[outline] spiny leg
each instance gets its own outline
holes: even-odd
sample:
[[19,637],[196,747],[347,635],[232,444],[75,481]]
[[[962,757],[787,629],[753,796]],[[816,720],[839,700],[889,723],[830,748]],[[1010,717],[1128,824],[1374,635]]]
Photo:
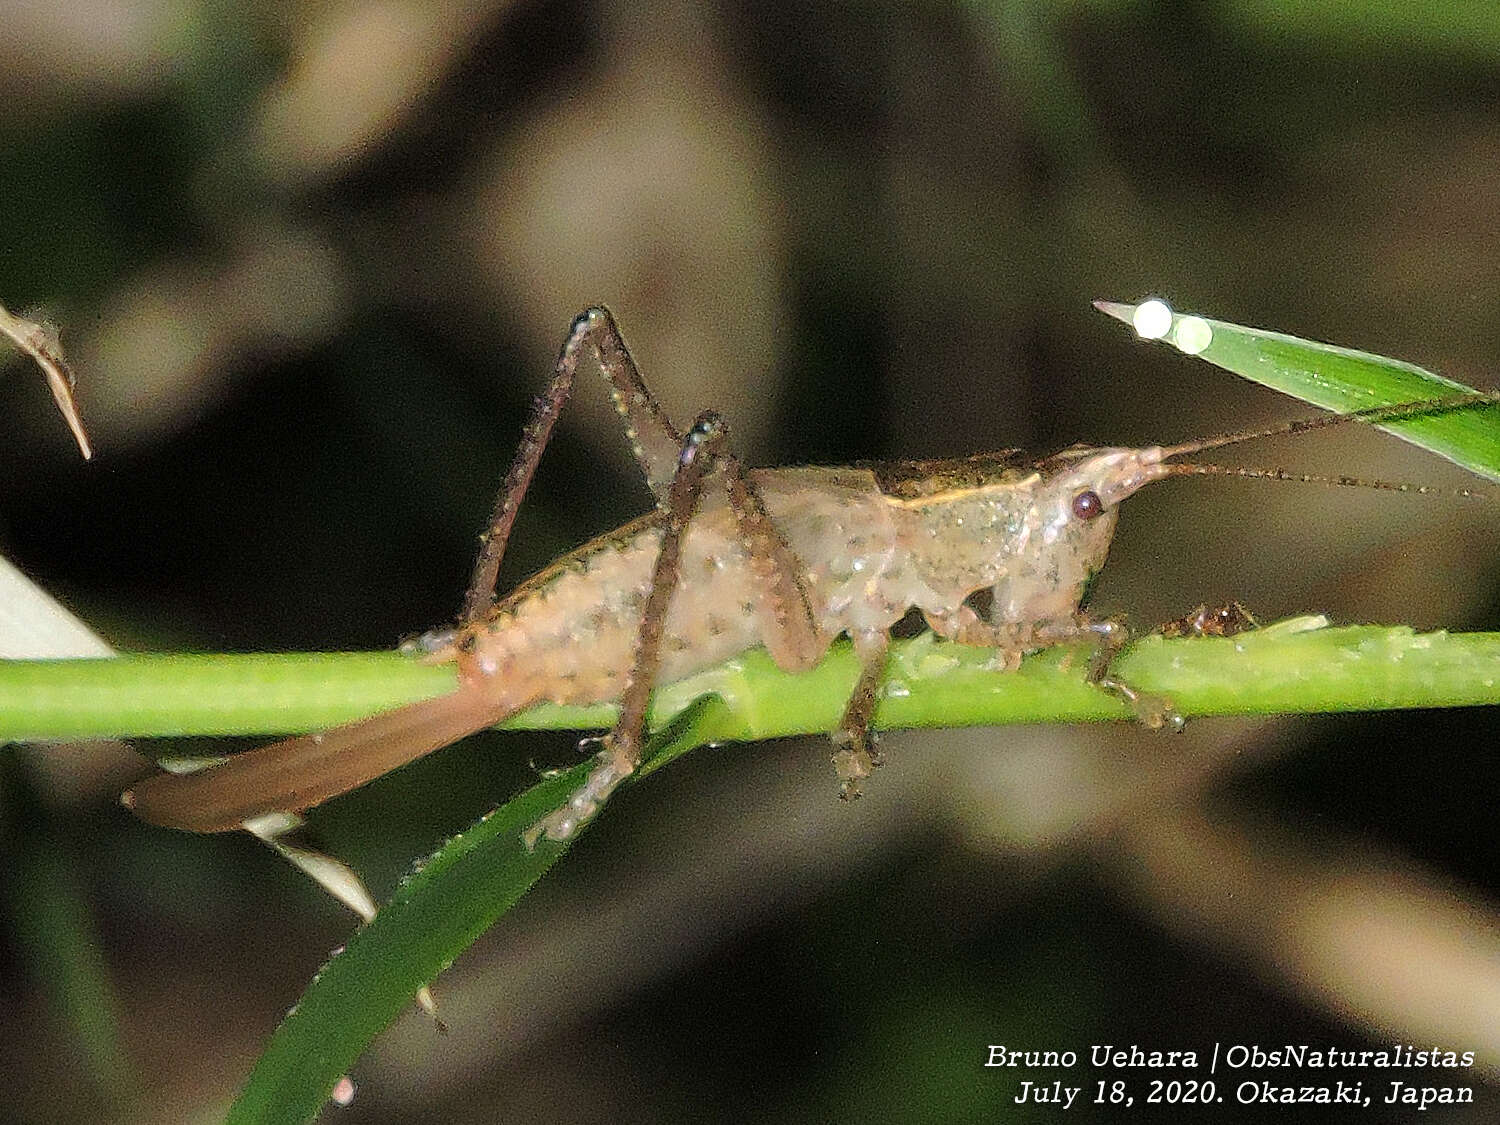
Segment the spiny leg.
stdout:
[[753,481],[737,457],[727,447],[728,434],[721,420],[710,452],[723,477],[726,493],[748,560],[755,589],[763,598],[761,616],[763,643],[777,666],[793,673],[811,669],[827,649],[827,642],[820,636],[810,596],[803,579],[805,569],[772,520]]
[[564,343],[547,389],[536,399],[514,460],[498,494],[464,604],[461,620],[466,623],[481,619],[493,605],[498,573],[517,510],[529,486],[554,425],[571,392],[580,360],[591,351],[610,385],[610,394],[618,412],[625,418],[627,436],[658,503],[665,502],[676,469],[682,438],[645,386],[608,309],[593,306],[576,318]]
[[878,691],[885,672],[889,645],[889,634],[883,631],[856,634],[853,645],[861,663],[860,674],[837,729],[831,735],[835,748],[832,760],[841,783],[839,797],[846,800],[860,797],[859,782],[868,777],[881,764],[870,727],[879,696]]
[[623,689],[618,720],[604,740],[598,763],[564,805],[530,828],[522,838],[529,849],[543,836],[556,841],[567,840],[596,814],[604,801],[638,764],[643,747],[646,715],[672,592],[676,586],[683,538],[701,497],[703,482],[713,463],[708,449],[723,432],[723,423],[714,414],[700,416],[680,447],[677,472],[669,492],[667,515],[638,634],[632,669]]
[[1021,656],[1027,652],[1085,640],[1093,643],[1087,675],[1088,681],[1129,704],[1140,722],[1149,728],[1181,730],[1185,720],[1173,708],[1170,700],[1154,694],[1143,692],[1111,674],[1110,667],[1114,659],[1130,640],[1129,630],[1123,621],[1116,619],[1095,620],[1085,615],[1022,626],[1011,623],[996,624],[984,621],[967,606],[961,606],[957,611],[946,614],[925,613],[926,619],[936,633],[963,644],[995,647],[1009,668],[1019,665]]
[[1086,640],[1093,643],[1086,675],[1087,681],[1127,703],[1133,710],[1138,721],[1152,729],[1182,730],[1185,722],[1165,697],[1143,692],[1111,673],[1111,663],[1132,639],[1126,622],[1117,618],[1093,619],[1083,613],[1070,618],[1038,623],[1026,630],[1026,640],[1023,647],[1028,651]]
[[568,839],[597,814],[602,804],[639,763],[644,746],[646,718],[671,599],[678,581],[682,546],[710,473],[721,469],[729,501],[754,573],[769,599],[766,645],[781,666],[804,669],[817,661],[821,645],[811,607],[800,578],[801,564],[777,531],[741,462],[727,449],[728,429],[719,415],[707,411],[698,418],[682,444],[667,501],[667,515],[636,642],[633,665],[622,694],[619,715],[599,755],[599,762],[565,804],[527,831],[523,838],[529,849],[543,836],[556,842]]
[[1091,655],[1086,678],[1090,682],[1127,703],[1140,723],[1148,728],[1182,731],[1186,720],[1174,708],[1170,699],[1153,693],[1143,692],[1111,673],[1112,662],[1131,639],[1128,627],[1119,619],[1092,620],[1081,616],[1076,623],[1073,636],[1092,636],[1097,644]]

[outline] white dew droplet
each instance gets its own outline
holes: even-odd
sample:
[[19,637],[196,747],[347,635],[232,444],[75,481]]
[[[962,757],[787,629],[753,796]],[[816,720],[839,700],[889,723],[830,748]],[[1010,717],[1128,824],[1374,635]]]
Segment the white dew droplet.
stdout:
[[1172,327],[1173,321],[1173,312],[1165,302],[1158,299],[1151,299],[1138,304],[1132,314],[1132,326],[1142,339],[1160,339],[1165,337]]
[[351,1079],[346,1075],[341,1077],[335,1085],[330,1095],[331,1100],[336,1104],[342,1107],[348,1107],[354,1099],[356,1087]]
[[1173,336],[1173,343],[1185,354],[1196,355],[1204,351],[1212,343],[1213,334],[1211,326],[1203,318],[1195,316],[1185,316],[1178,320]]

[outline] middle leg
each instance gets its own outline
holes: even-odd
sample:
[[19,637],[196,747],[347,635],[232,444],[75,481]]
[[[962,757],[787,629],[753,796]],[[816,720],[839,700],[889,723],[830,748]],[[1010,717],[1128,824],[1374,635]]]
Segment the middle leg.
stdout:
[[860,661],[860,673],[839,725],[831,736],[834,744],[833,763],[840,782],[839,799],[850,800],[860,796],[859,784],[882,763],[870,727],[879,698],[879,689],[885,673],[889,647],[889,634],[882,630],[857,633],[853,639],[855,651]]
[[1092,619],[1081,615],[1072,623],[1059,623],[1049,627],[1055,631],[1049,645],[1083,638],[1091,638],[1095,645],[1091,654],[1086,679],[1128,704],[1141,724],[1153,730],[1162,729],[1182,731],[1186,720],[1175,709],[1171,700],[1164,696],[1142,691],[1112,673],[1113,661],[1131,640],[1129,627],[1119,618]]
[[926,613],[927,622],[938,634],[962,644],[995,648],[1009,670],[1018,666],[1024,653],[1085,640],[1093,644],[1087,672],[1088,681],[1128,704],[1142,724],[1153,729],[1182,730],[1184,721],[1167,698],[1142,691],[1111,673],[1112,662],[1131,639],[1126,623],[1116,618],[1095,619],[1082,615],[1024,626],[1009,623],[997,624],[982,620],[966,605],[945,615]]

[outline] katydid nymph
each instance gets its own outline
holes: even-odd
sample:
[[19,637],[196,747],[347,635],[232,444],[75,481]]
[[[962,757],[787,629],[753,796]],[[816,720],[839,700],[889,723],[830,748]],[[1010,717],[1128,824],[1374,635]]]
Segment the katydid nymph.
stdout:
[[[499,495],[458,625],[425,635],[416,645],[426,660],[459,664],[458,690],[322,733],[289,738],[191,775],[157,774],[125,794],[125,803],[148,822],[203,832],[227,831],[272,812],[300,812],[542,701],[567,704],[619,701],[619,716],[582,788],[527,833],[526,842],[570,839],[641,762],[650,691],[760,645],[788,672],[812,668],[841,634],[851,639],[862,670],[833,737],[842,796],[854,796],[877,762],[870,734],[892,626],[916,609],[935,633],[955,643],[991,647],[1006,666],[1037,649],[1081,640],[1093,643],[1090,679],[1128,701],[1149,725],[1181,725],[1168,701],[1143,695],[1110,675],[1110,660],[1125,638],[1118,622],[1093,620],[1081,608],[1087,585],[1106,560],[1121,502],[1147,484],[1173,476],[1219,474],[1431,491],[1411,486],[1196,464],[1175,458],[1260,437],[1301,433],[1354,419],[1375,422],[1495,400],[1484,394],[1333,415],[1172,445],[1137,448],[1074,447],[1040,458],[1009,451],[956,460],[747,471],[731,451],[724,421],[709,411],[680,431],[649,394],[609,312],[593,307],[575,320]],[[578,371],[585,364],[600,368],[657,505],[653,512],[573,551],[497,601],[494,586],[514,517]],[[983,616],[969,600],[981,591],[990,595]]]

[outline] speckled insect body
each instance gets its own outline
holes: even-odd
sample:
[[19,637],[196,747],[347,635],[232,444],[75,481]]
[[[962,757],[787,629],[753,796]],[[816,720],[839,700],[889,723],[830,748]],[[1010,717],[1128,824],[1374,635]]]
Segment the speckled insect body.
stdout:
[[[1072,514],[1072,497],[1093,485],[1107,489],[1108,462],[1130,451],[1100,451],[1065,467],[1047,466],[1055,477],[1047,482],[1041,469],[1019,458],[986,458],[940,466],[973,478],[958,494],[891,488],[876,470],[803,468],[762,471],[750,474],[771,519],[801,564],[800,575],[815,623],[820,656],[835,637],[846,633],[860,647],[874,647],[911,607],[921,610],[937,633],[979,644],[975,631],[989,628],[962,601],[977,589],[992,588],[999,614],[984,642],[1024,648],[1032,630],[1072,620],[1087,578],[1103,564],[1116,519],[1112,507],[1085,521]],[[630,665],[666,519],[658,512],[571,552],[504,598],[484,620],[438,636],[432,658],[454,661],[469,653],[481,671],[532,702],[589,703],[616,698]],[[778,653],[775,608],[759,593],[753,567],[727,504],[721,498],[702,504],[684,537],[681,564],[662,636],[658,680],[670,683],[761,643],[786,663],[797,663],[795,655]]]
[[[763,596],[733,514],[721,497],[699,509],[689,526],[661,641],[657,682],[673,682],[762,643],[783,668],[803,669],[821,657],[835,637],[847,634],[866,663],[882,660],[890,627],[916,607],[938,633],[961,642],[996,646],[1015,658],[1042,639],[1077,635],[1079,601],[1090,577],[1103,563],[1115,522],[1112,506],[1082,520],[1073,511],[1073,499],[1093,486],[1108,490],[1127,451],[1104,451],[1069,463],[1035,466],[1016,455],[921,466],[924,472],[901,481],[876,470],[800,468],[751,473],[751,480],[800,569],[816,637],[809,656],[787,641],[772,599]],[[666,519],[657,513],[571,553],[504,599],[490,616],[445,640],[433,658],[458,660],[467,649],[483,674],[509,686],[517,708],[534,702],[589,703],[617,698],[630,668]],[[846,733],[838,768],[848,790],[874,766],[862,729]],[[984,623],[963,601],[978,589],[990,589],[1003,613]],[[950,483],[941,490],[917,486],[941,478]]]
[[[834,762],[848,796],[877,763],[869,736],[892,626],[915,608],[936,633],[958,643],[992,647],[1008,665],[1028,651],[1084,637],[1096,643],[1090,678],[1131,702],[1145,722],[1178,722],[1166,701],[1149,699],[1108,676],[1109,658],[1122,640],[1117,625],[1084,617],[1080,600],[1107,556],[1121,502],[1141,487],[1166,476],[1210,471],[1286,478],[1280,471],[1224,470],[1167,459],[1268,433],[1298,432],[1325,424],[1324,419],[1166,447],[1069,449],[1039,460],[1012,451],[948,461],[746,471],[728,448],[725,424],[710,412],[680,434],[647,392],[608,312],[594,308],[576,321],[501,492],[458,627],[428,634],[418,645],[428,660],[459,663],[459,691],[318,734],[298,737],[244,753],[200,774],[155,776],[127,794],[127,805],[152,822],[200,831],[225,831],[271,811],[301,811],[537,703],[585,704],[619,700],[621,712],[585,785],[528,833],[528,843],[570,838],[640,762],[650,690],[760,645],[789,672],[813,667],[840,634],[851,637],[862,671],[834,737]],[[603,372],[658,505],[654,512],[571,552],[496,602],[494,580],[517,507],[583,358],[595,360]],[[981,590],[991,595],[984,617],[968,603]]]

